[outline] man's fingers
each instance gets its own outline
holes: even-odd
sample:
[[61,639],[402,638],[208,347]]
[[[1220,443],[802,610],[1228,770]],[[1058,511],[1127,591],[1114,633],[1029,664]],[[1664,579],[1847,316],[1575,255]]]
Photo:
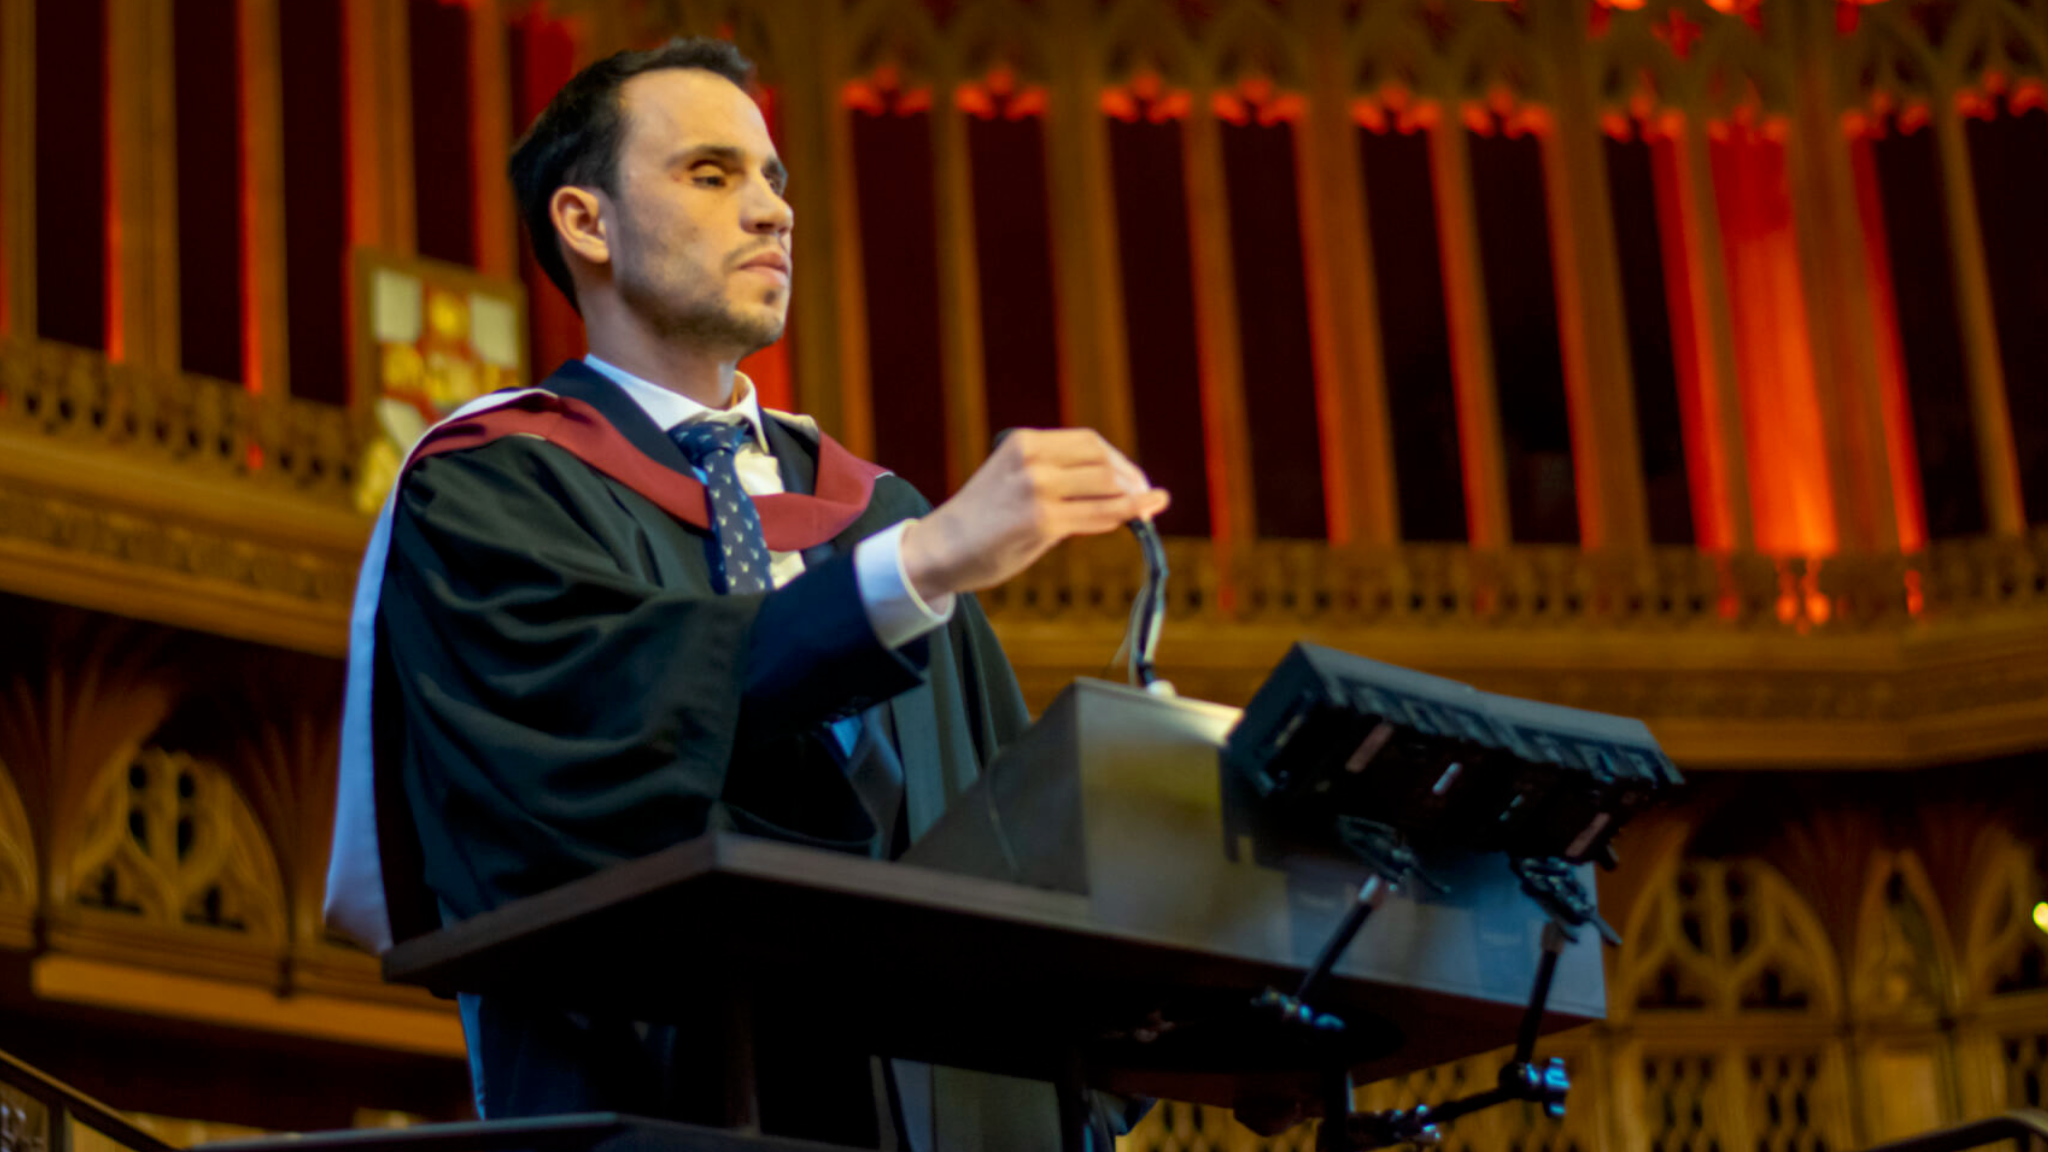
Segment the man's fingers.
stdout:
[[1006,450],[1014,444],[1020,459],[1028,464],[1047,464],[1065,466],[1108,462],[1114,451],[1098,433],[1087,429],[1060,429],[1038,430],[1025,429],[1013,433],[1003,442]]
[[1107,462],[1063,467],[1046,467],[1033,469],[1034,490],[1040,495],[1057,499],[1081,499],[1110,497],[1127,494],[1128,490],[1119,474]]
[[1016,442],[1020,461],[1028,467],[1093,467],[1105,465],[1112,470],[1122,488],[1134,494],[1141,493],[1153,487],[1144,472],[1096,432],[1086,429],[1055,429],[1051,430],[1022,430],[1011,435],[1004,443]]
[[1047,522],[1057,536],[1096,535],[1116,530],[1131,520],[1153,516],[1167,506],[1168,498],[1164,490],[1152,489],[1140,495],[1121,495],[1096,499],[1062,501]]
[[1145,492],[1152,489],[1152,485],[1144,472],[1113,446],[1107,446],[1113,465],[1123,479],[1126,487],[1135,494]]

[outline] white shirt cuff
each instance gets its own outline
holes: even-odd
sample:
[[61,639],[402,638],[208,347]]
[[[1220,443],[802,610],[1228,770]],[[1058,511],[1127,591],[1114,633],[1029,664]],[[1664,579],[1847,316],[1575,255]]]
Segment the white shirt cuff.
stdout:
[[870,623],[882,645],[896,649],[948,623],[954,610],[955,596],[949,593],[928,604],[914,589],[903,567],[901,541],[907,522],[900,522],[857,544],[854,555],[857,586]]

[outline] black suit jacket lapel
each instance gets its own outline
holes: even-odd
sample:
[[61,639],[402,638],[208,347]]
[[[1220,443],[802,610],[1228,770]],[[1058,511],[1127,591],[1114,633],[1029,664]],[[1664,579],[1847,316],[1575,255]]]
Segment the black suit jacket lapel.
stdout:
[[565,363],[540,385],[543,389],[590,405],[639,451],[672,470],[694,479],[696,472],[678,446],[618,384],[579,359]]
[[763,413],[763,426],[769,448],[776,458],[786,491],[807,494],[814,494],[816,479],[816,445],[800,436],[777,418]]
[[[817,444],[775,417],[763,412],[763,426],[770,449],[776,458],[786,491],[810,494],[815,492],[817,462]],[[814,567],[852,546],[843,534],[839,539],[822,543],[804,551],[802,555],[807,567]]]

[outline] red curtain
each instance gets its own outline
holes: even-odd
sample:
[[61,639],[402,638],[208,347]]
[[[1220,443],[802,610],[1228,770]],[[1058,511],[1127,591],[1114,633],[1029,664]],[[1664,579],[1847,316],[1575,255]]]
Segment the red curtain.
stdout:
[[1711,158],[1734,331],[1736,369],[1743,406],[1748,468],[1757,547],[1765,552],[1827,554],[1837,547],[1837,531],[1788,184],[1785,146],[1773,133],[1742,125],[1718,125],[1712,135]]

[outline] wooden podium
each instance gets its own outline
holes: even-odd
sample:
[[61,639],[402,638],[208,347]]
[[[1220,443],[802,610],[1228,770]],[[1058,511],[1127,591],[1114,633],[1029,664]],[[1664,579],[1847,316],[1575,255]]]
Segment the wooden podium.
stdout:
[[[1355,861],[1264,841],[1221,770],[1218,753],[1236,710],[1084,680],[1071,687],[900,862],[884,863],[724,833],[711,834],[399,945],[384,958],[387,979],[441,990],[515,995],[578,1009],[690,1024],[722,1051],[724,1123],[745,1131],[754,1121],[751,1053],[754,1004],[796,1005],[822,1028],[867,1038],[874,1053],[1057,1083],[1226,1105],[1313,1096],[1335,1062],[1368,1081],[1511,1044],[1536,971],[1544,918],[1499,858],[1432,866],[1447,894],[1386,904],[1314,1000],[1350,1025],[1335,1035],[1285,1025],[1250,1006],[1266,986],[1291,991],[1367,875]],[[1570,1027],[1605,1014],[1600,953],[1591,935],[1561,956],[1544,1030]],[[1154,1019],[1175,1025],[1148,1043],[1133,1037]]]

